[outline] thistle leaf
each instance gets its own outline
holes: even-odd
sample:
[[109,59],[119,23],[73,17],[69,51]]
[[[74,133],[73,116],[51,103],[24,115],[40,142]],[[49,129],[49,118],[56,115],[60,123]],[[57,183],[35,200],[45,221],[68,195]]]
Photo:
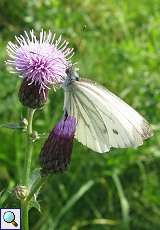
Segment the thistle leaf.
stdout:
[[29,201],[29,209],[34,208],[38,210],[40,212],[41,212],[41,208],[40,205],[35,196]]
[[34,169],[30,177],[29,184],[29,189],[31,190],[34,184],[41,178],[40,169],[41,168],[38,168]]
[[21,124],[11,123],[6,123],[8,124],[4,124],[0,125],[0,128],[4,128],[15,129],[22,129],[23,127],[19,125]]

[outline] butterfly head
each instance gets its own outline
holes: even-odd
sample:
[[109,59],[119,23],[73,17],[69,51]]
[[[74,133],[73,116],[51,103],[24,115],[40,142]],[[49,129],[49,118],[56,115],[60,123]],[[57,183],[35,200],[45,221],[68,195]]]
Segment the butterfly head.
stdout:
[[79,79],[78,68],[76,68],[72,65],[70,66],[66,69],[66,72],[67,76],[64,82],[64,87],[68,87],[70,85],[75,81],[79,81]]

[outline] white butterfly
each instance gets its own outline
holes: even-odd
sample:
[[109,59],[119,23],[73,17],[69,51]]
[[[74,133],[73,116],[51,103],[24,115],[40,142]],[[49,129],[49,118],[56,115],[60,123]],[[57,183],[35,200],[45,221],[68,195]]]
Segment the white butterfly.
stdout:
[[93,150],[100,153],[108,152],[111,147],[119,148],[136,147],[142,145],[144,140],[152,136],[152,131],[150,126],[146,120],[138,113],[121,99],[106,89],[94,82],[86,80],[80,80],[78,74],[72,66],[67,69],[67,77],[63,85],[65,93],[64,106],[64,110],[67,115],[70,115],[75,117],[77,121],[77,126],[76,131],[75,138],[84,145]]

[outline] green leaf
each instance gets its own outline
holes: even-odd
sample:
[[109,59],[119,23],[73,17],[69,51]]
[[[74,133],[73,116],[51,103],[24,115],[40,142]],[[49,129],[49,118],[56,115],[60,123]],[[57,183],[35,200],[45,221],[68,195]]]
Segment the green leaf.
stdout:
[[6,123],[8,124],[4,124],[0,125],[0,128],[4,128],[15,129],[22,129],[22,125],[21,127],[20,124],[12,123]]
[[31,191],[31,189],[36,182],[37,181],[41,178],[40,169],[41,168],[38,168],[34,169],[30,177],[29,184],[29,188]]
[[63,207],[60,211],[58,215],[55,220],[54,225],[55,229],[56,228],[60,220],[65,214],[66,212],[67,214],[68,210],[72,208],[76,203],[87,191],[91,189],[91,188],[95,183],[95,181],[91,180],[89,180],[89,181],[85,183],[85,184],[81,186],[79,190],[73,195]]
[[100,219],[85,220],[77,222],[71,229],[73,230],[77,230],[81,228],[90,226],[95,225],[103,226],[104,225],[108,225],[106,226],[111,225],[117,225],[119,222],[118,221],[113,219],[109,219],[99,218]]
[[40,205],[35,196],[29,201],[29,209],[34,208],[38,210],[40,212],[41,212],[41,208]]

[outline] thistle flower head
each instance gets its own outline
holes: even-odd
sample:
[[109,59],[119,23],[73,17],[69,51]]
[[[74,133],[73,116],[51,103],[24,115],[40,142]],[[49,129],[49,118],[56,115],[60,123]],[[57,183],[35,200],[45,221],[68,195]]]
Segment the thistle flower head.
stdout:
[[44,30],[41,31],[38,40],[32,29],[29,34],[26,31],[23,37],[23,34],[16,38],[16,44],[9,42],[7,48],[9,59],[7,62],[13,71],[17,72],[23,80],[19,92],[19,98],[21,103],[26,106],[32,108],[37,108],[41,107],[46,103],[48,95],[48,91],[50,87],[56,87],[56,85],[63,83],[66,76],[66,70],[70,64],[70,59],[73,54],[73,49],[68,47],[68,41],[62,41],[61,36],[56,40],[56,35],[51,33],[50,30],[47,34]]
[[69,60],[73,54],[73,49],[68,47],[68,41],[62,41],[61,36],[56,40],[56,35],[51,33],[50,30],[47,34],[44,30],[41,31],[38,40],[32,29],[29,34],[26,31],[23,37],[23,34],[16,38],[16,44],[9,42],[7,48],[9,59],[7,62],[11,68],[23,77],[28,83],[28,85],[34,84],[39,86],[40,91],[55,85],[59,83],[63,82],[65,75],[66,77],[65,71],[70,62]]
[[47,174],[51,172],[61,172],[65,170],[69,164],[70,163],[73,144],[73,141],[76,128],[76,119],[71,116],[66,117],[68,118],[63,118],[55,127],[51,132],[42,149],[40,155],[40,162],[42,169],[42,174]]

